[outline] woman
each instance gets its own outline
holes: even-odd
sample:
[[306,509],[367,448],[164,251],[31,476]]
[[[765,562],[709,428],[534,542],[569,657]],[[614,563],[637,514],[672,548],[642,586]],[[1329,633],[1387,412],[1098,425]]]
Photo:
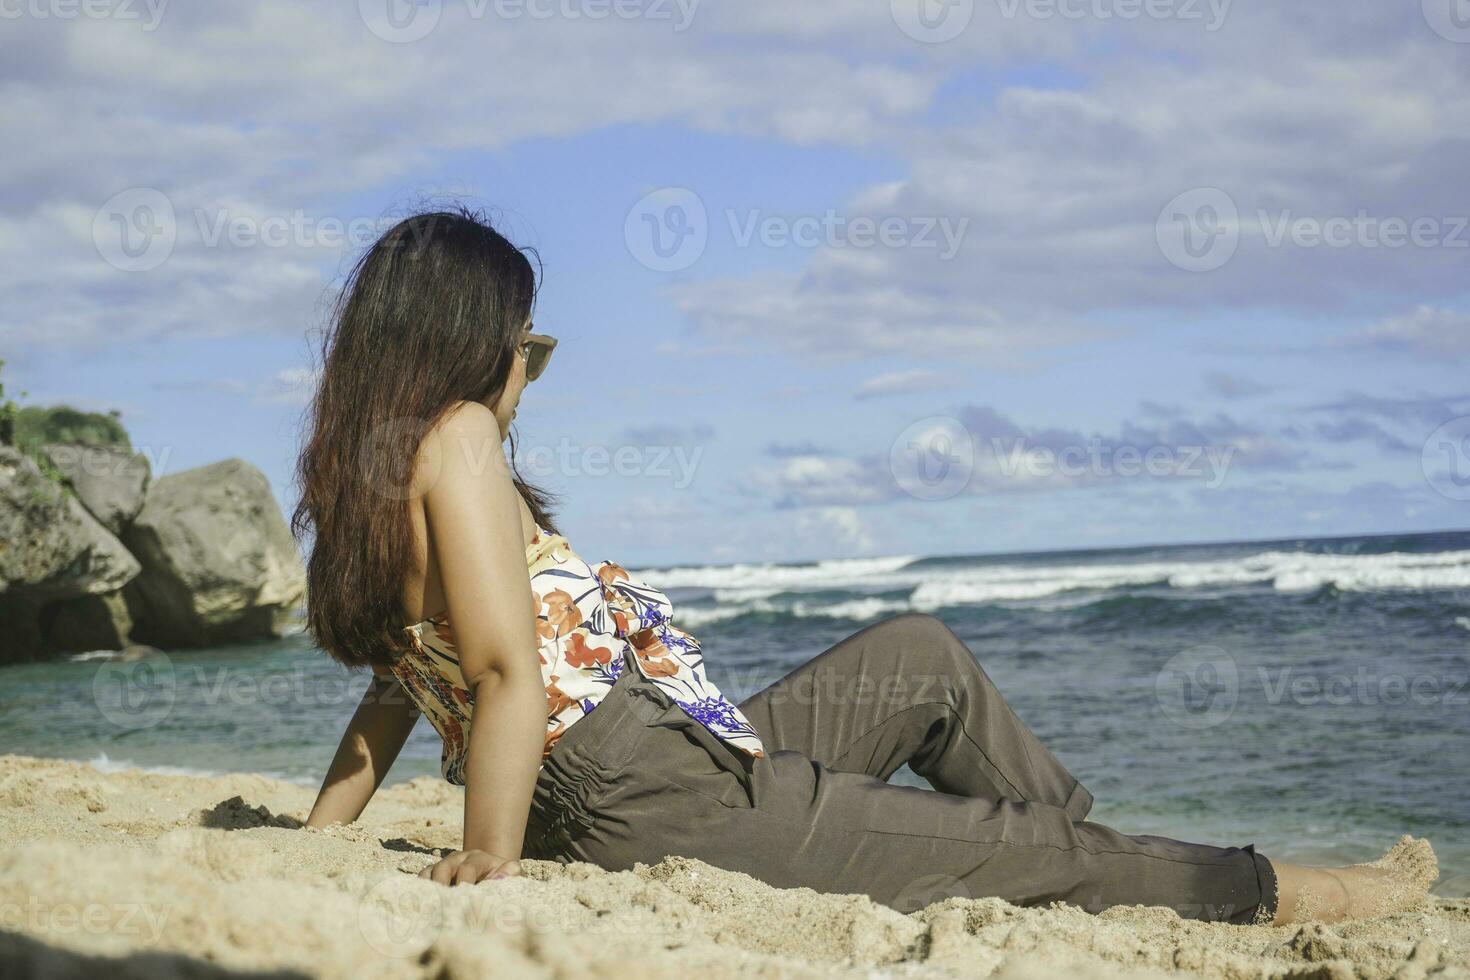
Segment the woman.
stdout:
[[[1096,912],[1117,904],[1170,905],[1185,917],[1282,923],[1305,917],[1327,920],[1392,910],[1423,899],[1432,858],[1424,842],[1405,839],[1376,866],[1310,870],[1235,849],[1123,834],[1086,820],[1093,797],[1015,716],[962,641],[932,615],[904,614],[864,627],[739,706],[729,702],[705,674],[698,640],[677,627],[666,595],[610,561],[588,565],[556,529],[545,495],[520,479],[503,449],[524,388],[544,370],[555,341],[531,330],[537,280],[526,256],[473,213],[418,214],[394,226],[357,262],[337,305],[299,475],[303,492],[292,526],[315,533],[309,568],[309,628],[320,648],[350,667],[371,667],[375,677],[348,727],[307,822],[312,828],[357,819],[423,712],[443,737],[443,775],[465,787],[464,846],[423,871],[437,883],[467,884],[518,874],[520,857],[590,861],[615,870],[677,853],[750,874],[774,885],[863,894],[906,912],[949,895],[998,896],[1025,905],[1061,900]],[[887,778],[907,762],[934,790],[889,785]]]

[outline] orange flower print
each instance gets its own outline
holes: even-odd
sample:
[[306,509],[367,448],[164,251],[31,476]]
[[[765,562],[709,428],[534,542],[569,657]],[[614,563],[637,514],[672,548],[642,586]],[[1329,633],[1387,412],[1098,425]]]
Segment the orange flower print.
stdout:
[[668,650],[662,640],[653,628],[643,628],[629,637],[635,648],[649,656],[658,657],[668,657]]
[[629,637],[635,648],[635,652],[646,673],[651,677],[664,677],[677,675],[679,668],[678,662],[670,657],[670,651],[651,628],[641,630]]
[[651,677],[663,677],[677,675],[679,668],[678,663],[672,659],[664,658],[652,658],[640,652],[638,656],[646,674]]
[[577,668],[585,668],[597,664],[606,664],[610,662],[613,652],[607,648],[588,645],[586,631],[579,630],[569,637],[564,655],[568,664]]
[[613,610],[612,616],[616,625],[616,635],[620,637],[627,635],[629,626],[626,614],[621,611]]
[[558,678],[554,677],[545,686],[546,693],[548,718],[553,718],[568,707],[574,706],[578,703],[559,688],[556,682]]
[[555,589],[545,595],[542,600],[548,609],[546,620],[554,627],[556,636],[564,636],[580,625],[582,618],[580,611],[569,593],[560,589]]
[[615,580],[629,580],[629,575],[623,567],[613,562],[604,562],[597,573],[601,583],[605,586],[610,586]]
[[441,738],[443,743],[443,754],[446,758],[460,760],[465,750],[465,735],[461,724],[450,717],[442,720]]

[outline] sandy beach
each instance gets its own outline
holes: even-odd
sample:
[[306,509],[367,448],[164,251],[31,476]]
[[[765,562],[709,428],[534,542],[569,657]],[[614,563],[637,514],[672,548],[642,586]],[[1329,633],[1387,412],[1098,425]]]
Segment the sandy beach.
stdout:
[[310,788],[252,775],[204,777],[99,771],[86,764],[3,755],[0,759],[0,961],[7,976],[92,976],[104,968],[112,977],[266,975],[323,977],[612,976],[1113,977],[1470,977],[1470,901],[1439,898],[1415,913],[1336,926],[1264,928],[1185,921],[1165,909],[1119,908],[1098,916],[1067,908],[1019,909],[995,899],[951,898],[908,916],[861,898],[781,889],[695,861],[673,858],[630,872],[610,873],[589,865],[528,862],[525,877],[449,891],[413,875],[459,839],[460,790],[425,777],[382,790],[357,825],[318,832],[298,829],[314,795]]

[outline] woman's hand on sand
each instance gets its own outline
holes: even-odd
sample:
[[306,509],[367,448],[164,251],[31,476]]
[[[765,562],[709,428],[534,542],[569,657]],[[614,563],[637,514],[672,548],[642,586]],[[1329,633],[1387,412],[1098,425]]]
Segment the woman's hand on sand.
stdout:
[[474,884],[480,881],[521,875],[521,869],[517,859],[501,857],[478,849],[455,852],[422,870],[418,876],[446,885]]

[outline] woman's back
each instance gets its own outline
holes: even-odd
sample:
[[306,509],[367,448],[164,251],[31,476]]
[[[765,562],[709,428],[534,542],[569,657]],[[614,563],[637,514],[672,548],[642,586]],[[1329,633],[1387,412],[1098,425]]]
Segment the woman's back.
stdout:
[[[448,604],[438,560],[431,537],[422,493],[413,493],[407,503],[413,535],[410,567],[404,579],[401,601],[405,613],[404,621],[410,624],[418,624],[445,614]],[[521,538],[524,546],[528,547],[541,530],[529,507],[520,499],[519,504]],[[419,461],[419,472],[415,472],[415,480],[422,480],[422,461]]]

